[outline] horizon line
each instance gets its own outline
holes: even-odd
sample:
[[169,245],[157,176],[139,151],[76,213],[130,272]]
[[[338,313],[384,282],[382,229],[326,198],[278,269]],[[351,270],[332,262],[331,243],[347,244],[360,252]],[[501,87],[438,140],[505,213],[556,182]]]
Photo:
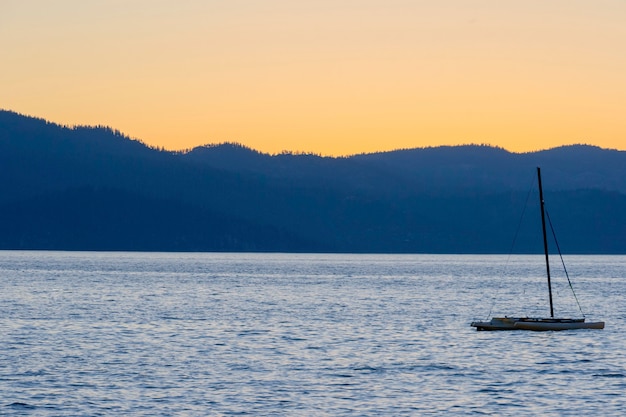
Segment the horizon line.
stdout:
[[422,150],[444,148],[481,147],[495,149],[518,155],[537,153],[568,147],[587,147],[610,151],[626,152],[626,148],[622,149],[601,146],[589,143],[573,142],[551,147],[522,151],[513,151],[502,146],[486,142],[481,143],[471,142],[452,144],[445,144],[409,147],[403,147],[351,153],[352,154],[327,154],[318,152],[292,149],[285,149],[278,152],[269,152],[258,149],[244,143],[236,141],[209,142],[192,147],[174,149],[167,147],[149,144],[143,139],[129,135],[114,127],[107,125],[91,124],[63,124],[45,118],[8,109],[0,108],[0,112],[4,112],[19,116],[36,120],[62,128],[71,130],[84,129],[104,129],[120,135],[129,140],[138,142],[151,149],[173,153],[188,153],[201,148],[213,148],[227,145],[240,147],[261,154],[270,156],[291,155],[314,156],[326,158],[347,158],[355,156],[370,155],[416,150]]

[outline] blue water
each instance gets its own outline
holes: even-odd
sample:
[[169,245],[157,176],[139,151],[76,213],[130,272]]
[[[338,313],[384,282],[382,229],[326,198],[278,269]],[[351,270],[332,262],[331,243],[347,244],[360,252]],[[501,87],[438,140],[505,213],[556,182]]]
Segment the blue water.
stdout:
[[[626,415],[626,341],[625,256],[576,256],[565,259],[583,311],[591,318],[606,320],[606,329],[559,332],[476,332],[468,323],[497,314],[547,315],[547,293],[541,256],[320,255],[256,254],[172,254],[37,252],[0,252],[0,416],[97,416],[101,415],[168,416],[242,415],[329,416],[490,415],[511,416]],[[555,307],[559,316],[580,314],[566,281],[557,275],[555,279]]]

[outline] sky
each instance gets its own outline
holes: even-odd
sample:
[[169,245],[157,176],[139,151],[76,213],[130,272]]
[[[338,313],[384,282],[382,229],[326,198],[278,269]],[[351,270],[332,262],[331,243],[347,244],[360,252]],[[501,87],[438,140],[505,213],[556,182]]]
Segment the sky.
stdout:
[[0,0],[0,108],[68,125],[106,125],[153,146],[179,151],[206,144],[234,142],[268,153],[303,152],[337,156],[407,148],[464,144],[491,144],[519,153],[577,143],[626,150],[626,0],[429,0]]

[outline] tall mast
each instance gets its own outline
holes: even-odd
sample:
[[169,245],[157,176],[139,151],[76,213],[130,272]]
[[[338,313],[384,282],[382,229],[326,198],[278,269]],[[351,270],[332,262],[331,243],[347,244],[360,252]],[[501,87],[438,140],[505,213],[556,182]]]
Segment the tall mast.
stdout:
[[553,309],[553,304],[551,284],[551,280],[549,263],[548,250],[548,244],[546,231],[545,214],[544,202],[542,186],[541,175],[540,167],[537,167],[538,184],[539,192],[542,226],[543,238],[546,267],[548,287],[549,293],[550,311],[550,315],[553,319],[554,316]]

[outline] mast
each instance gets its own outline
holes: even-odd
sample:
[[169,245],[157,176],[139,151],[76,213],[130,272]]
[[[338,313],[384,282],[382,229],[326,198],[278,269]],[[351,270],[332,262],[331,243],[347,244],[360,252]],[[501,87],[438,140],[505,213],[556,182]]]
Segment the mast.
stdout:
[[540,167],[537,167],[538,184],[539,192],[542,226],[543,238],[546,266],[547,278],[549,294],[550,310],[550,315],[552,319],[554,317],[553,308],[553,304],[551,284],[551,280],[549,263],[548,248],[547,236],[546,232],[545,213],[543,193],[542,187],[541,174]]

